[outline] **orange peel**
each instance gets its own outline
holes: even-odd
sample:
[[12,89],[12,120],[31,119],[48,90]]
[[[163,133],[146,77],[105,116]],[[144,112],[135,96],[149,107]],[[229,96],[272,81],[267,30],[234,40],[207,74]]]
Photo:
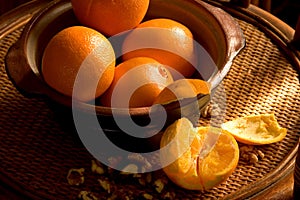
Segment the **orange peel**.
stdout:
[[287,133],[287,129],[280,126],[277,121],[273,112],[269,114],[251,115],[234,119],[230,121],[226,122],[222,124],[222,129],[226,130],[234,136],[236,140],[242,143],[252,145],[261,145],[274,143],[283,140]]

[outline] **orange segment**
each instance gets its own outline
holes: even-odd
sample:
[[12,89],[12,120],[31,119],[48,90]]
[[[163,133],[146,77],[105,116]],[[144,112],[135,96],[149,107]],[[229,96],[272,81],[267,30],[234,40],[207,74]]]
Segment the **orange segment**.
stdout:
[[186,189],[193,190],[206,190],[216,186],[227,179],[237,166],[239,158],[239,150],[237,142],[231,134],[219,128],[211,127],[193,127],[192,123],[186,118],[181,118],[168,127],[165,131],[161,140],[161,147],[160,156],[164,171],[169,178],[177,185]]
[[[106,91],[112,82],[114,74],[115,62],[115,54],[112,46],[106,37],[93,29],[81,26],[74,26],[62,30],[53,37],[47,45],[43,54],[42,63],[42,72],[44,79],[48,85],[65,95],[72,96],[81,101],[88,101],[97,98]],[[78,84],[80,88],[73,95],[74,84],[79,71],[80,69],[80,78]]]
[[238,141],[246,144],[255,145],[271,144],[282,140],[287,134],[287,129],[280,127],[273,112],[271,114],[249,115],[251,116],[242,117],[226,122],[222,125],[222,129],[226,130],[232,134]]
[[[201,176],[202,182],[205,189],[211,188],[221,183],[229,177],[237,166],[239,158],[239,150],[237,142],[234,139],[228,132],[223,130],[219,136],[217,141],[214,146],[204,159],[199,164],[198,172]],[[204,127],[206,128],[199,128],[198,131],[203,133],[201,134],[206,134],[211,128]],[[218,133],[221,129],[214,129]]]
[[[170,67],[170,70],[175,80],[182,77],[183,76],[187,78],[192,75],[195,71],[195,67],[197,63],[196,50],[193,39],[193,35],[187,27],[180,23],[176,21],[170,19],[160,18],[144,21],[140,24],[126,37],[122,47],[123,59],[126,60],[135,57],[144,56],[153,58],[161,63]],[[181,76],[178,75],[178,72]]]
[[154,102],[156,104],[166,104],[174,101],[183,99],[184,98],[188,98],[197,97],[197,95],[202,94],[210,94],[210,85],[208,82],[198,79],[180,79],[175,81],[162,90],[160,94],[157,97]]

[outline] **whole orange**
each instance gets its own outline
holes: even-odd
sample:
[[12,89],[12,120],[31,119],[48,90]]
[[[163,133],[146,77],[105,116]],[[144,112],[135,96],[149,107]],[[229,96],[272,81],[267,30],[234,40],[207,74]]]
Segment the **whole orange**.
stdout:
[[131,32],[128,35],[125,39],[122,47],[123,59],[126,60],[131,58],[136,57],[144,56],[153,58],[163,64],[169,66],[174,79],[178,79],[183,77],[190,77],[194,73],[197,62],[196,48],[194,44],[193,35],[191,31],[184,25],[178,22],[171,19],[159,18],[154,19],[143,22],[135,29]]
[[137,26],[143,19],[148,9],[149,4],[149,0],[71,0],[73,10],[79,22],[86,26],[93,28],[106,35],[107,36],[111,36],[119,33],[133,28]]
[[[115,62],[115,54],[113,48],[107,38],[100,33],[90,28],[79,26],[73,26],[62,30],[51,39],[45,48],[42,59],[42,74],[45,81],[51,87],[65,95],[72,96],[78,100],[83,101],[89,101],[98,97],[106,91],[112,82],[114,76]],[[73,94],[73,91],[75,80],[77,85],[76,90]]]
[[168,70],[161,64],[155,60],[151,58],[145,57],[135,57],[137,58],[130,59],[121,63],[116,67],[114,79],[109,89],[102,95],[100,99],[101,103],[105,106],[129,108],[127,107],[142,107],[151,106],[153,102],[160,92],[168,85],[173,82],[172,76]]

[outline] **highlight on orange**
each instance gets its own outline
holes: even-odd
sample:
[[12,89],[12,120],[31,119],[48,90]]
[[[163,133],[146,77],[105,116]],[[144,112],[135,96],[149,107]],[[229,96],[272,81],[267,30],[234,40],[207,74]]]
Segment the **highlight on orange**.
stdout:
[[107,36],[111,36],[131,29],[136,27],[143,19],[148,9],[149,5],[149,0],[71,0],[72,5],[75,15],[81,24],[95,29]]
[[115,69],[115,74],[114,79],[109,89],[101,96],[100,101],[104,106],[113,107],[121,107],[125,108],[142,107],[151,106],[158,95],[166,86],[173,82],[173,78],[171,74],[166,67],[157,61],[151,58],[145,57],[137,57],[125,61],[119,64]]
[[197,64],[197,56],[192,33],[185,25],[171,19],[162,18],[158,18],[142,22],[135,29],[131,31],[125,39],[122,48],[123,59],[127,60],[131,58],[144,56],[145,57],[150,57],[169,67],[174,79],[184,78],[190,77],[195,72],[195,68]]
[[[74,98],[81,101],[90,101],[102,95],[109,87],[113,80],[115,67],[115,55],[114,50],[107,38],[100,33],[90,28],[82,26],[72,26],[64,29],[55,35],[48,43],[43,54],[42,61],[42,74],[45,81],[50,87],[63,94],[71,97],[73,95]],[[73,94],[75,79],[79,86],[77,91]],[[77,76],[80,69],[80,77]]]

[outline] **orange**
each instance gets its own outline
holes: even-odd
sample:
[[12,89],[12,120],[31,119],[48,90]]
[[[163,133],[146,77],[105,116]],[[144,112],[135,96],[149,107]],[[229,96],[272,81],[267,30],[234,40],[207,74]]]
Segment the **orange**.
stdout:
[[[89,101],[98,97],[106,91],[112,82],[114,76],[115,60],[115,53],[109,41],[100,33],[90,28],[79,26],[74,26],[62,30],[53,37],[46,46],[42,59],[42,74],[46,83],[53,88],[64,95],[71,96],[81,101]],[[73,92],[75,81],[75,79],[78,84],[74,93]],[[80,75],[78,73],[80,69]]]
[[151,106],[154,100],[161,91],[168,85],[173,82],[172,76],[168,70],[161,64],[155,60],[151,58],[145,57],[137,57],[121,63],[116,67],[114,79],[108,91],[104,93],[100,99],[101,103],[105,106],[116,107],[122,107],[126,108],[131,107],[140,107]]
[[192,123],[186,118],[181,118],[169,126],[162,135],[161,143],[160,156],[164,171],[171,181],[183,188],[191,190],[208,190],[218,185],[226,180],[233,172],[238,164],[239,156],[239,148],[237,142],[231,134],[224,130],[214,127],[193,127]]
[[148,9],[149,4],[149,0],[71,0],[73,10],[79,22],[86,26],[93,28],[106,35],[107,36],[111,36],[119,33],[133,28],[137,26],[141,22],[145,15]]
[[287,129],[280,127],[273,112],[269,114],[251,115],[234,119],[230,121],[226,122],[222,124],[222,129],[226,130],[232,134],[239,142],[251,145],[258,145],[269,144],[277,142],[283,140],[287,133]]
[[183,77],[190,77],[194,73],[197,62],[196,52],[192,32],[184,25],[176,21],[169,19],[161,18],[157,18],[143,22],[135,29],[131,32],[128,35],[125,39],[122,47],[123,59],[126,60],[135,57],[143,56],[150,57],[155,59],[161,63],[171,67],[171,72],[174,79],[178,79]]
[[188,98],[197,97],[197,95],[202,94],[210,94],[210,84],[207,82],[203,80],[197,79],[180,79],[175,81],[162,90],[160,94],[157,97],[154,102],[156,104],[165,104],[169,103],[173,101],[179,100],[184,98]]

